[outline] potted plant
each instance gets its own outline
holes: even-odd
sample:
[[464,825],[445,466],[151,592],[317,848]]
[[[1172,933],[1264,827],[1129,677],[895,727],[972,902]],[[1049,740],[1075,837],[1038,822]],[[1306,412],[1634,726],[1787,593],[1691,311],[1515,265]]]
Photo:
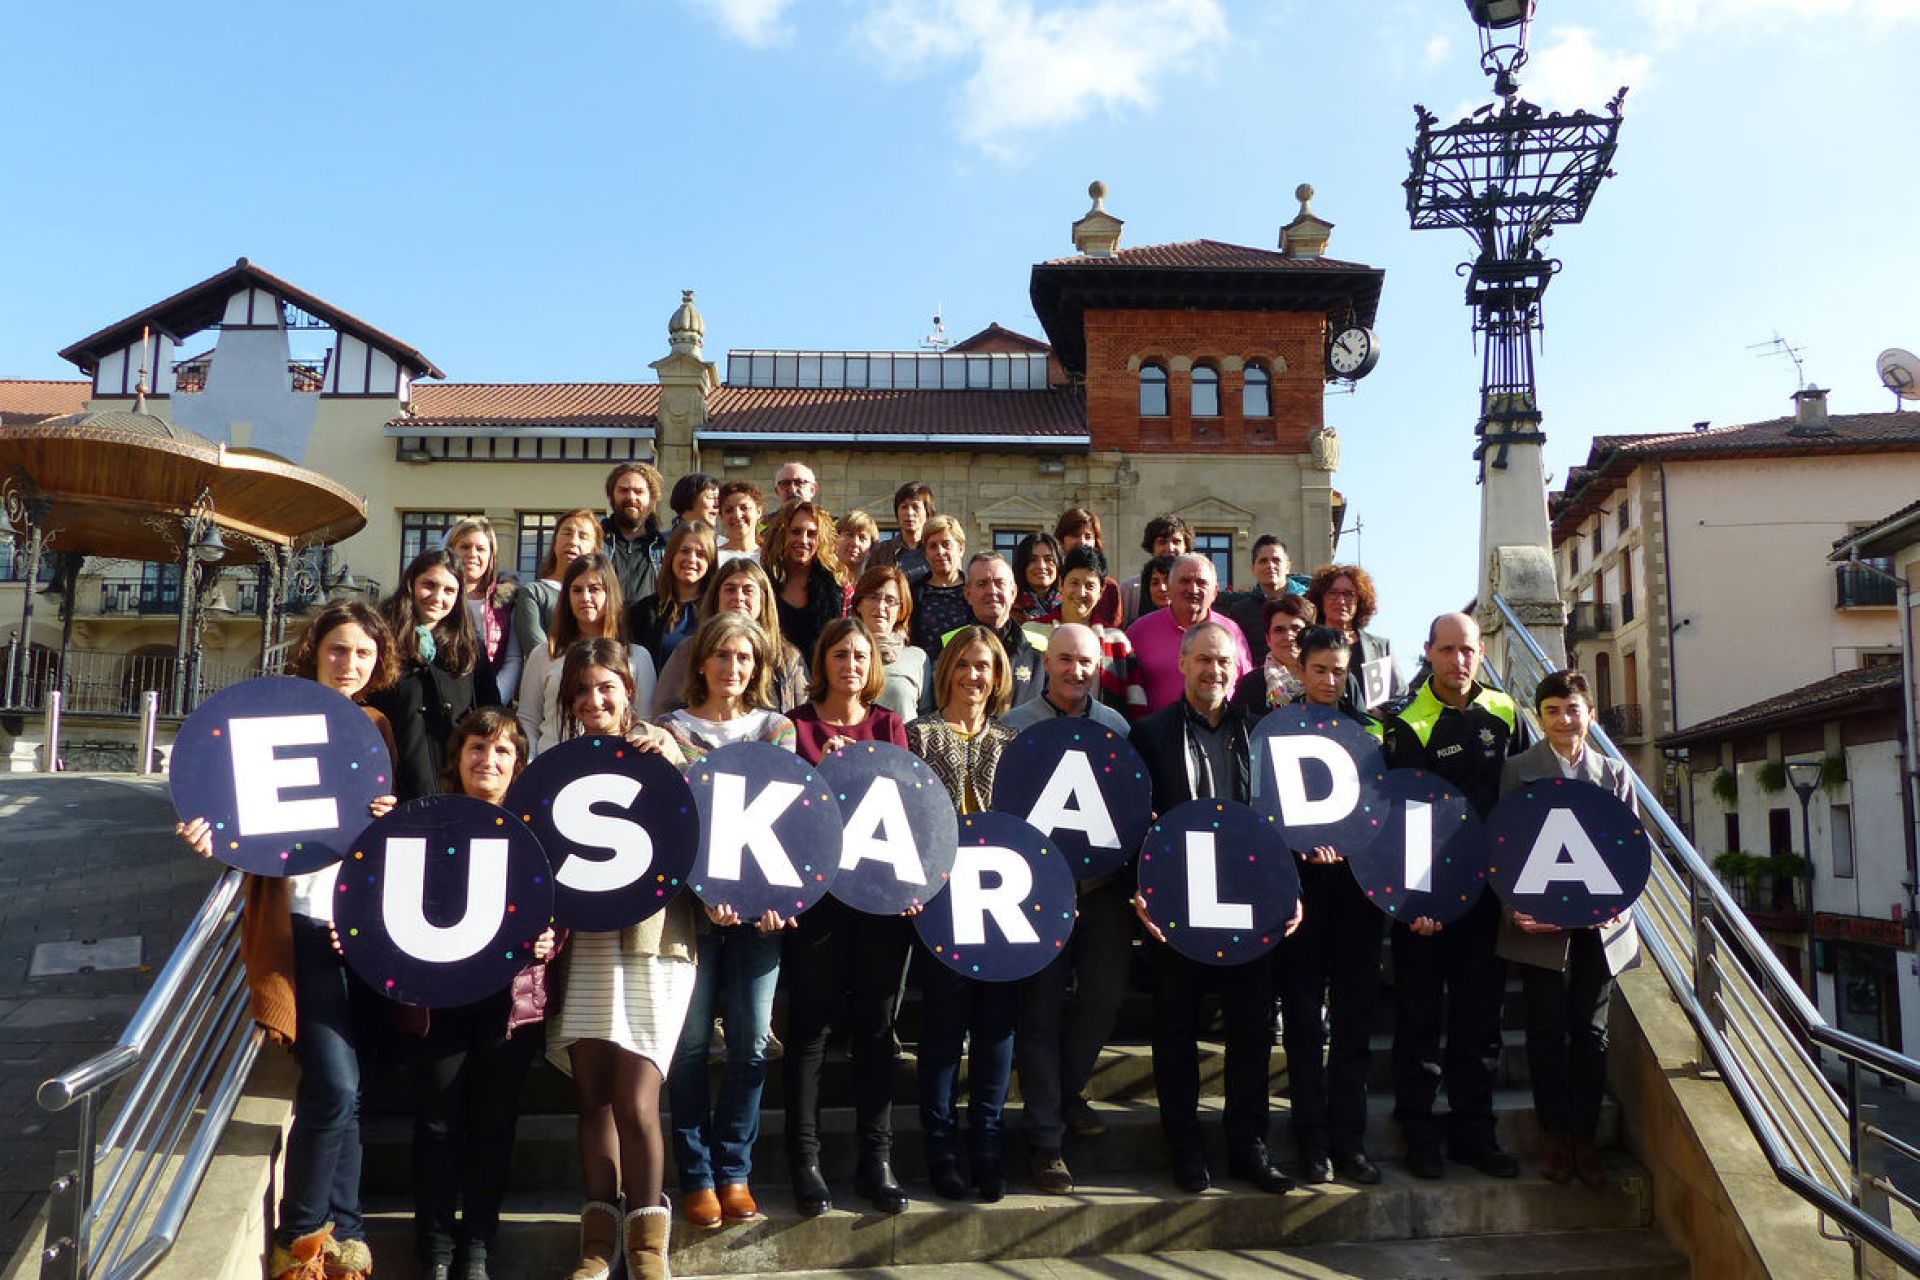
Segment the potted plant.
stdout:
[[1787,778],[1784,764],[1779,761],[1769,760],[1762,764],[1756,772],[1756,781],[1764,793],[1776,794],[1786,789]]
[[1711,785],[1712,795],[1725,806],[1731,807],[1738,803],[1738,786],[1737,777],[1733,770],[1723,768],[1714,775]]
[[1848,774],[1846,758],[1844,752],[1826,755],[1822,762],[1821,785],[1828,790],[1836,790],[1848,782]]

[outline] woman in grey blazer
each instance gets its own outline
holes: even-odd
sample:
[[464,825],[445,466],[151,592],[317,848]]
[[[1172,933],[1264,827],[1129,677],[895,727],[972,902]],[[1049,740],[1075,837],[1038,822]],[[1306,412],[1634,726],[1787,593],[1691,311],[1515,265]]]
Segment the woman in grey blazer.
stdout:
[[[1544,1133],[1540,1168],[1547,1179],[1564,1185],[1577,1176],[1588,1188],[1605,1187],[1608,1174],[1593,1145],[1605,1080],[1608,1009],[1614,977],[1637,956],[1638,940],[1630,910],[1598,926],[1568,930],[1542,924],[1509,909],[1503,918],[1497,953],[1520,966],[1524,998],[1526,1047],[1536,1111]],[[1504,763],[1501,794],[1532,782],[1561,777],[1594,783],[1632,804],[1632,777],[1625,763],[1603,756],[1586,741],[1593,710],[1587,682],[1578,671],[1556,671],[1541,681],[1535,695],[1535,710],[1547,739]]]

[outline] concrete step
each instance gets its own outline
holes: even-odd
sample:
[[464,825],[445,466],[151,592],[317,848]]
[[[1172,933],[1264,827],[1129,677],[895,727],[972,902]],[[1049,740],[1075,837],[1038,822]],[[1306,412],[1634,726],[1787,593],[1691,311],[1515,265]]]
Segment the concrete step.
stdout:
[[[1102,1051],[1086,1093],[1091,1101],[1151,1101],[1154,1096],[1150,1047],[1143,1043],[1112,1043]],[[575,1105],[573,1086],[565,1074],[543,1061],[531,1072],[522,1106],[523,1115],[572,1113]],[[411,1114],[404,1072],[397,1070],[365,1081],[367,1114]],[[1522,1031],[1505,1030],[1498,1085],[1523,1089],[1530,1083]],[[1369,1073],[1370,1091],[1392,1093],[1391,1035],[1380,1032],[1373,1037]],[[1202,1096],[1217,1096],[1223,1087],[1224,1050],[1218,1042],[1202,1041],[1199,1047]],[[894,1068],[892,1097],[896,1105],[914,1105],[918,1096],[916,1057],[911,1046],[903,1051]],[[830,1053],[822,1071],[822,1094],[830,1099],[850,1096],[851,1067],[843,1052]],[[784,1106],[784,1069],[778,1060],[770,1063],[763,1098],[765,1108]],[[1275,1045],[1270,1060],[1270,1091],[1282,1095],[1288,1086],[1285,1050]],[[1016,1071],[1009,1097],[1020,1098],[1020,1080]]]
[[[1444,1180],[1423,1183],[1391,1168],[1381,1186],[1365,1188],[1336,1185],[1271,1196],[1227,1182],[1200,1196],[1187,1195],[1158,1175],[1109,1176],[1068,1196],[1010,1195],[997,1204],[937,1202],[920,1182],[907,1185],[914,1204],[898,1217],[838,1210],[814,1219],[801,1219],[784,1205],[767,1204],[764,1217],[702,1233],[675,1222],[672,1266],[677,1276],[731,1275],[911,1265],[942,1265],[1189,1250],[1281,1249],[1539,1233],[1636,1231],[1651,1224],[1651,1191],[1645,1173],[1622,1156],[1609,1156],[1616,1184],[1600,1193],[1552,1184],[1536,1177],[1500,1181],[1455,1167]],[[512,1198],[503,1222],[497,1269],[502,1275],[565,1275],[577,1248],[578,1197],[548,1192]],[[369,1235],[384,1275],[400,1280],[413,1277],[410,1210],[402,1204],[370,1202]]]
[[1196,1275],[1218,1280],[1337,1280],[1440,1280],[1453,1277],[1484,1277],[1490,1280],[1557,1280],[1561,1277],[1605,1277],[1620,1280],[1687,1280],[1691,1269],[1687,1257],[1652,1230],[1596,1231],[1338,1244],[1282,1250],[1194,1251],[1108,1255],[1063,1259],[1013,1259],[987,1264],[910,1265],[843,1271],[784,1272],[785,1280],[1036,1280],[1192,1280]]
[[[1150,1102],[1125,1101],[1094,1104],[1108,1131],[1094,1138],[1068,1137],[1065,1152],[1069,1165],[1083,1177],[1165,1170],[1169,1158],[1156,1107]],[[578,1188],[580,1172],[575,1120],[569,1115],[527,1115],[520,1121],[510,1184],[517,1189]],[[411,1123],[397,1116],[365,1121],[363,1182],[368,1194],[401,1194],[410,1184]],[[1503,1089],[1495,1097],[1496,1130],[1502,1146],[1525,1161],[1538,1151],[1540,1130],[1529,1093]],[[821,1164],[831,1181],[849,1188],[858,1153],[851,1108],[823,1108]],[[784,1188],[789,1176],[784,1148],[785,1116],[780,1110],[765,1109],[755,1155],[754,1188]],[[894,1167],[901,1178],[925,1178],[925,1163],[915,1106],[894,1107]],[[1404,1150],[1388,1094],[1370,1095],[1367,1149],[1382,1162],[1398,1161]],[[1021,1107],[1015,1102],[1007,1110],[1007,1173],[1014,1186],[1025,1185],[1026,1144],[1021,1138]],[[1290,1163],[1297,1156],[1290,1135],[1286,1097],[1271,1098],[1274,1158]],[[1225,1169],[1224,1141],[1218,1122],[1220,1099],[1202,1099],[1202,1122],[1217,1166]],[[1599,1141],[1603,1147],[1615,1144],[1619,1120],[1617,1104],[1609,1098],[1603,1108]],[[784,1201],[785,1190],[769,1190],[770,1197]]]

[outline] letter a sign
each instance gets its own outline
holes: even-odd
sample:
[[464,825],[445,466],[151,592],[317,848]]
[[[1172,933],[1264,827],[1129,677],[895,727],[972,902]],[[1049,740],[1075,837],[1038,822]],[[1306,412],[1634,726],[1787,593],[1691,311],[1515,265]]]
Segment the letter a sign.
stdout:
[[1006,746],[996,773],[992,809],[1019,816],[1056,841],[1067,856],[1077,879],[1089,880],[1124,867],[1135,854],[1151,820],[1151,790],[1142,761],[1126,738],[1084,717],[1062,717],[1027,728]]
[[1494,889],[1509,906],[1544,923],[1570,928],[1599,925],[1632,905],[1644,888],[1650,872],[1651,849],[1646,832],[1632,809],[1608,791],[1589,782],[1556,778],[1529,784],[1506,795],[1489,816],[1490,878]]

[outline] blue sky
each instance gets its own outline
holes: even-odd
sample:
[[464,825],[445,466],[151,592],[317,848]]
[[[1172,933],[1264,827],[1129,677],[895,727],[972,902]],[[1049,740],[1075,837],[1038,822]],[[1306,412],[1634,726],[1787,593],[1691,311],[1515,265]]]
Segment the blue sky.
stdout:
[[[1450,0],[1342,5],[1196,0],[575,0],[545,6],[469,3],[28,6],[11,16],[6,44],[8,199],[0,204],[0,377],[71,377],[56,349],[244,256],[419,346],[456,380],[645,379],[681,287],[698,289],[712,356],[730,346],[913,347],[939,304],[955,337],[994,321],[1038,334],[1026,295],[1030,264],[1066,253],[1089,179],[1105,179],[1128,245],[1204,237],[1272,246],[1302,180],[1317,187],[1316,211],[1336,224],[1331,254],[1386,268],[1380,367],[1356,392],[1328,402],[1344,443],[1339,485],[1364,523],[1363,559],[1382,582],[1383,625],[1403,651],[1418,647],[1427,618],[1473,592],[1478,494],[1469,457],[1478,367],[1454,266],[1469,254],[1465,237],[1407,230],[1401,187],[1417,100],[1449,120],[1486,99],[1465,7]],[[1885,346],[1920,348],[1920,78],[1913,69],[1920,0],[1542,0],[1524,92],[1549,107],[1598,106],[1629,83],[1621,151],[1586,224],[1551,241],[1566,267],[1549,292],[1541,375],[1550,471],[1563,475],[1599,433],[1747,422],[1787,412],[1793,367],[1748,350],[1777,332],[1797,346],[1838,413],[1889,408],[1872,363]]]

